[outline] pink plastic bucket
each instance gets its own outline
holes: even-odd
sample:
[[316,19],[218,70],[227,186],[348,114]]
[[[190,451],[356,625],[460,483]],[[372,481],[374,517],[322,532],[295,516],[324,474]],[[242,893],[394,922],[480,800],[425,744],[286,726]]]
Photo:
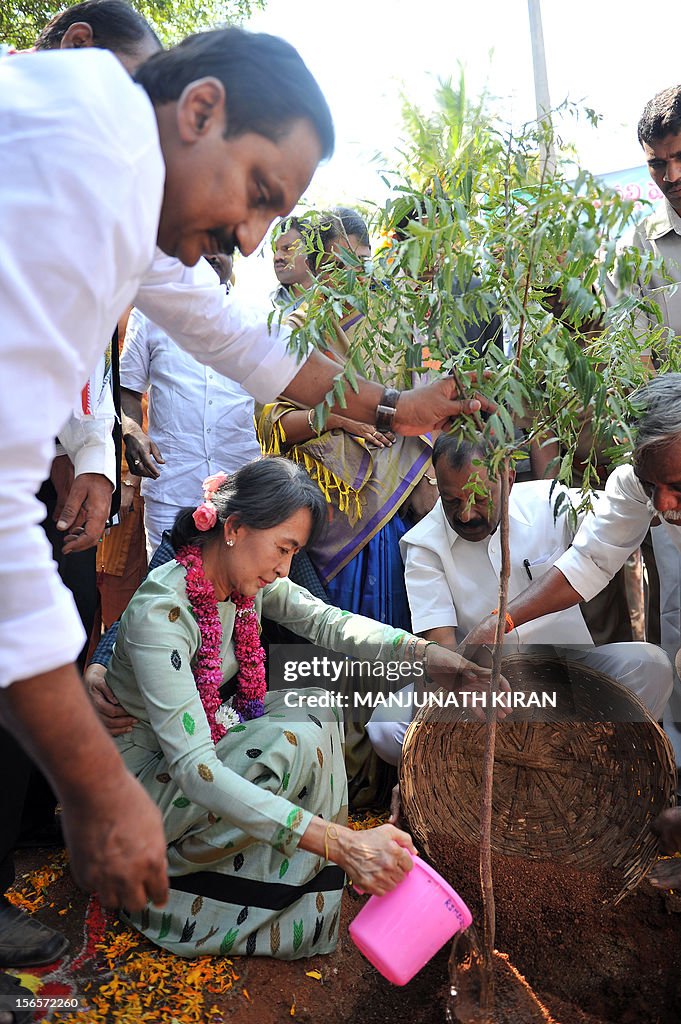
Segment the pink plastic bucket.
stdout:
[[467,906],[452,887],[430,866],[417,857],[413,868],[396,888],[382,897],[372,896],[349,926],[349,933],[362,954],[393,984],[402,985],[408,983],[455,933],[468,927],[472,922],[472,916]]

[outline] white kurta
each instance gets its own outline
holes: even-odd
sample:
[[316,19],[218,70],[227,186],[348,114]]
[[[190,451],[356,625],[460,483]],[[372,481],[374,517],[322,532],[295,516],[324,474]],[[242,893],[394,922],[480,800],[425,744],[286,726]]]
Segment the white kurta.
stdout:
[[[405,565],[405,576],[414,632],[445,626],[457,626],[462,638],[497,606],[501,560],[501,542],[499,530],[482,542],[470,542],[459,537],[446,520],[440,499],[434,509],[402,537],[400,543]],[[509,583],[509,601],[517,596],[547,571],[570,544],[574,533],[567,516],[561,515],[554,522],[553,507],[557,493],[550,499],[551,481],[533,481],[513,485],[509,501],[511,568]],[[522,644],[592,644],[591,638],[579,608],[575,607],[524,624],[505,637],[505,644],[517,647]],[[567,491],[576,506],[579,499],[578,491]]]

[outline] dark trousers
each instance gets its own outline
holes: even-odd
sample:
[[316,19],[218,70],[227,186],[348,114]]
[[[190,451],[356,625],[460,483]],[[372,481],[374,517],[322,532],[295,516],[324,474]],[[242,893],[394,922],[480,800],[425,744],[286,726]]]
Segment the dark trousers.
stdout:
[[[57,530],[53,517],[57,497],[55,489],[51,481],[47,479],[38,493],[38,498],[44,503],[46,510],[46,518],[41,524],[51,545],[53,556],[63,583],[72,593],[88,639],[91,635],[97,609],[98,599],[96,579],[96,548],[63,556],[64,534]],[[84,672],[88,643],[87,639],[77,661],[80,672]]]
[[[21,834],[29,833],[50,823],[53,819],[56,799],[48,783],[14,738],[5,730],[0,728],[0,894],[4,893],[14,880],[14,868],[13,851]],[[84,552],[62,556],[63,536],[57,529],[52,517],[56,501],[56,490],[49,479],[42,486],[38,496],[46,508],[46,518],[42,524],[51,546],[63,582],[73,594],[77,608],[88,637],[91,632],[97,605],[96,572],[96,549],[91,549]],[[87,641],[78,660],[79,670],[84,671]]]
[[18,742],[4,729],[0,727],[0,896],[4,894],[13,883],[15,874],[13,852],[21,831],[23,812],[33,764]]

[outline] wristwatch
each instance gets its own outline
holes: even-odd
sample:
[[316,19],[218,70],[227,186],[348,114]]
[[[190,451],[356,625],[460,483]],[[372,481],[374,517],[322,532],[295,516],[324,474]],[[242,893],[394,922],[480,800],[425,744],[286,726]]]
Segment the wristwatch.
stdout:
[[401,393],[398,389],[385,387],[380,402],[377,407],[375,425],[377,430],[384,433],[392,431],[394,418],[396,413],[396,405]]

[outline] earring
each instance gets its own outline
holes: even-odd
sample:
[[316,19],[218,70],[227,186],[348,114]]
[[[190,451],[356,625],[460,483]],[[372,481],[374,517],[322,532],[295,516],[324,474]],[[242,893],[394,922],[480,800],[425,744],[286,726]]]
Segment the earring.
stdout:
[[228,539],[230,540],[226,540],[226,542],[227,546],[232,547],[234,544],[234,540],[232,539]]

